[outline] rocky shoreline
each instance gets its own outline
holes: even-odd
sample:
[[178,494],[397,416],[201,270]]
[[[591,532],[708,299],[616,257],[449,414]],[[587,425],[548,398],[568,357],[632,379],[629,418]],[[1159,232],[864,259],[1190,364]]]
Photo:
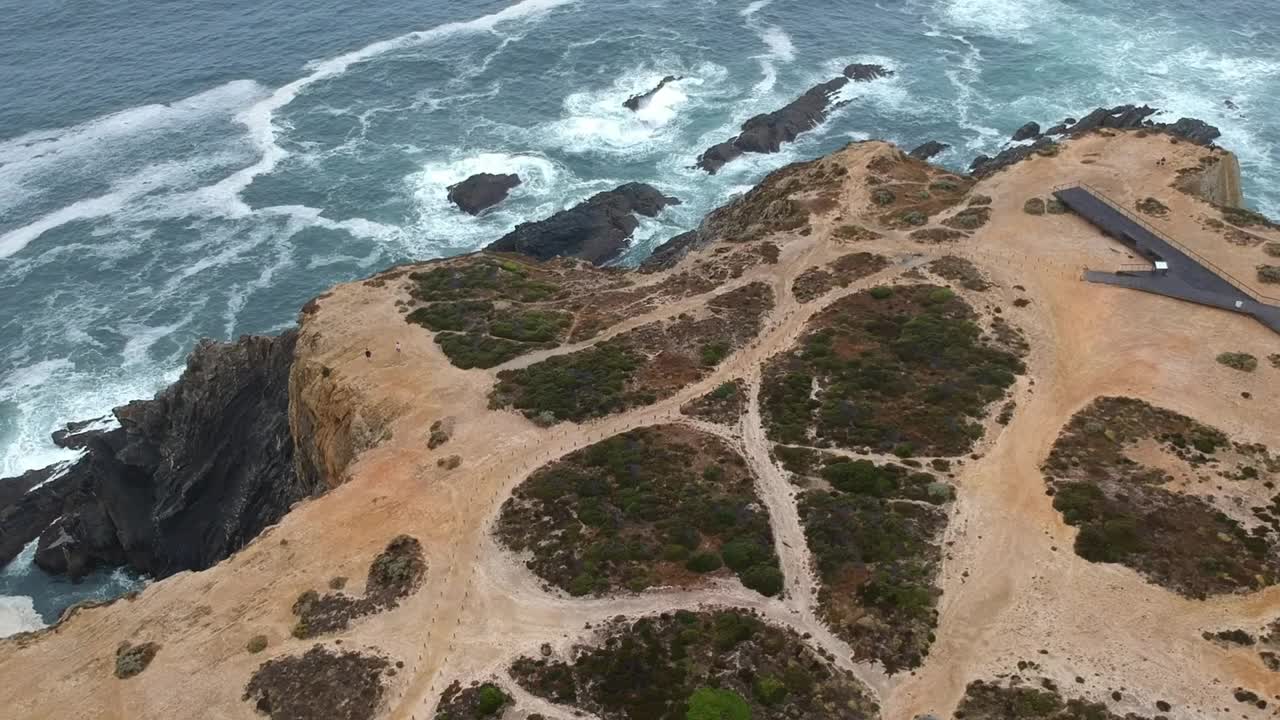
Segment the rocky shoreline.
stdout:
[[[0,481],[0,563],[7,563],[38,537],[35,563],[45,571],[77,578],[97,567],[128,567],[159,579],[180,571],[205,569],[230,556],[287,513],[295,503],[342,482],[323,461],[313,456],[306,420],[292,411],[290,389],[296,330],[274,337],[245,337],[234,343],[201,342],[191,353],[183,377],[151,400],[134,401],[112,411],[119,427],[98,430],[92,421],[71,423],[52,438],[59,447],[84,450],[78,459]],[[630,183],[599,194],[542,220],[523,223],[488,246],[489,251],[520,253],[539,260],[572,256],[600,266],[615,260],[624,252],[641,216],[652,217],[680,201],[645,183]],[[969,168],[974,176],[985,177],[1035,155],[1053,153],[1058,140],[1096,131],[1131,130],[1166,133],[1199,144],[1209,144],[1220,135],[1216,127],[1185,117],[1174,123],[1153,123],[1154,108],[1123,105],[1095,110],[1078,120],[1069,118],[1043,131],[1037,123],[1027,123],[1012,136],[1015,144],[993,157],[978,156]],[[836,104],[835,95],[848,82],[866,82],[893,74],[880,66],[850,65],[840,78],[818,85],[781,110],[749,120],[738,137],[709,149],[698,161],[708,173],[746,152],[772,152],[823,121]],[[450,188],[450,199],[473,215],[501,201],[520,181],[517,176],[481,174]],[[711,236],[718,219],[732,214],[734,203],[708,215],[700,228],[678,235],[657,247],[638,269],[644,273],[668,268]],[[932,140],[911,151],[913,157],[927,160],[950,147]],[[636,102],[638,106],[675,78],[671,76]]]

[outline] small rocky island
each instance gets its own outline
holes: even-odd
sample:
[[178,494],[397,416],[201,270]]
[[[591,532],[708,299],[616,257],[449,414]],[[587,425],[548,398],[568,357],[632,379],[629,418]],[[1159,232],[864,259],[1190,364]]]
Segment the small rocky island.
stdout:
[[448,188],[448,199],[469,215],[478,215],[485,210],[498,204],[507,198],[510,190],[522,184],[521,178],[515,174],[501,174],[481,173],[472,176],[463,181]]

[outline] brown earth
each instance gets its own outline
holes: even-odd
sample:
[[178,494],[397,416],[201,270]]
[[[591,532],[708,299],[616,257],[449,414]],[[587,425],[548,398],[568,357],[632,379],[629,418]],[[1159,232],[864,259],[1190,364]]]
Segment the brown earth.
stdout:
[[[420,720],[432,715],[446,686],[491,678],[514,694],[508,720],[535,714],[568,719],[573,711],[532,696],[510,681],[509,663],[545,644],[562,653],[608,620],[710,604],[755,609],[766,620],[797,631],[866,683],[889,720],[953,713],[971,681],[1007,675],[1020,659],[1035,658],[1040,675],[1115,713],[1150,715],[1156,699],[1171,704],[1170,718],[1265,717],[1268,712],[1232,699],[1235,687],[1269,698],[1280,694],[1280,678],[1253,652],[1205,642],[1206,629],[1262,627],[1279,614],[1280,587],[1195,601],[1162,588],[1123,566],[1091,563],[1070,552],[1076,533],[1053,508],[1040,467],[1071,415],[1102,395],[1142,398],[1220,429],[1236,442],[1280,445],[1280,387],[1274,367],[1243,374],[1214,362],[1224,349],[1265,357],[1277,353],[1277,338],[1248,317],[1079,280],[1082,267],[1111,269],[1131,261],[1122,247],[1071,214],[1029,216],[1022,203],[1066,182],[1085,181],[1127,205],[1156,197],[1170,212],[1150,222],[1240,278],[1251,278],[1265,251],[1231,243],[1203,221],[1221,213],[1195,195],[1174,190],[1177,168],[1200,167],[1200,158],[1220,152],[1156,135],[1112,132],[1071,139],[1054,157],[1035,157],[976,184],[909,160],[885,143],[863,143],[796,169],[707,225],[713,236],[672,269],[624,279],[623,293],[670,283],[673,290],[610,305],[590,338],[595,342],[703,307],[709,294],[760,281],[776,299],[757,331],[715,366],[655,402],[586,423],[541,428],[516,412],[489,408],[496,374],[584,348],[582,336],[487,370],[462,370],[448,362],[430,332],[405,322],[412,267],[335,288],[304,313],[290,392],[293,427],[307,439],[300,459],[321,469],[334,489],[299,506],[237,554],[205,572],[179,574],[145,588],[135,599],[81,610],[52,630],[0,642],[0,707],[17,718],[255,718],[254,703],[242,699],[253,675],[265,662],[305,656],[313,643],[291,637],[293,599],[336,576],[363,577],[370,559],[401,533],[421,540],[426,568],[422,590],[332,636],[334,642],[405,667],[381,677],[376,716]],[[762,362],[794,345],[809,319],[840,299],[920,270],[944,254],[971,261],[993,287],[979,294],[955,287],[993,328],[995,316],[1024,334],[1030,350],[1006,426],[989,417],[974,453],[949,465],[957,496],[944,534],[938,624],[928,657],[914,672],[887,676],[879,665],[850,661],[851,649],[818,619],[813,570],[790,482],[771,454],[757,399]],[[547,590],[519,559],[500,549],[490,531],[501,503],[531,471],[618,432],[661,423],[691,424],[724,439],[746,457],[774,531],[786,590],[781,598],[764,598],[731,581],[695,589],[657,588],[624,597],[578,598]],[[802,305],[791,292],[795,277],[845,254],[855,248],[891,259],[889,267]],[[684,417],[681,406],[739,377],[748,391],[745,413],[732,429]],[[909,240],[918,219],[945,226],[978,193],[990,198],[987,222],[976,228],[977,213],[951,222],[973,233],[938,247]],[[116,650],[123,642],[160,645],[147,671],[124,681],[114,677]],[[455,421],[448,445],[430,450],[430,425],[446,415]],[[904,191],[891,208],[872,202],[878,184]],[[1247,230],[1273,243],[1280,233],[1264,226]],[[263,634],[268,649],[254,655],[245,644]],[[452,472],[436,465],[445,455],[463,458]]]

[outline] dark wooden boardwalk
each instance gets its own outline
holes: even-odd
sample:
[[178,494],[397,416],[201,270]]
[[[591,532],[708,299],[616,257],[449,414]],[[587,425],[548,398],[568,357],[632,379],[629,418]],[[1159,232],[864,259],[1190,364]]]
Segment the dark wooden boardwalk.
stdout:
[[[1159,232],[1095,190],[1083,185],[1056,190],[1054,194],[1065,206],[1125,245],[1141,257],[1152,263],[1153,270],[1114,272],[1087,271],[1084,278],[1091,282],[1110,284],[1162,295],[1252,316],[1275,332],[1280,333],[1280,302],[1264,296]],[[1153,266],[1156,261],[1167,263],[1167,270],[1157,271]]]

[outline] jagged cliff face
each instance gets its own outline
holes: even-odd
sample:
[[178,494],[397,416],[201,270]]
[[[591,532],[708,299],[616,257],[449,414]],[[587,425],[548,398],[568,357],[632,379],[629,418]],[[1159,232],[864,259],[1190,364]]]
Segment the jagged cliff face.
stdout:
[[[126,565],[158,578],[185,570],[206,569],[231,554],[285,514],[293,504],[323,488],[321,476],[307,468],[300,474],[295,468],[293,438],[289,429],[288,388],[297,334],[291,331],[278,337],[246,337],[235,343],[202,342],[191,354],[181,379],[151,400],[132,402],[113,411],[120,427],[70,435],[61,442],[85,448],[86,454],[36,494],[43,506],[25,519],[58,517],[40,533],[35,563],[47,571],[78,576],[96,566]],[[33,528],[9,527],[5,533],[18,537]]]
[[[264,452],[281,433],[297,440],[288,466],[255,465],[290,488],[329,488],[212,568],[156,582],[133,600],[80,612],[49,634],[8,641],[0,655],[0,703],[23,717],[256,717],[245,696],[331,640],[397,671],[360,679],[377,688],[371,717],[430,717],[450,683],[495,682],[513,697],[505,718],[571,717],[568,701],[526,680],[600,641],[594,630],[614,621],[717,604],[747,609],[811,649],[807,659],[860,701],[830,706],[843,717],[950,716],[972,681],[1033,672],[1074,696],[1110,703],[1113,712],[1154,716],[1156,699],[1174,706],[1168,717],[1206,716],[1231,703],[1226,684],[1273,696],[1280,682],[1255,656],[1202,641],[1203,631],[1266,624],[1276,612],[1276,588],[1202,601],[1182,597],[1122,565],[1093,563],[1072,551],[1079,532],[1054,505],[1042,466],[1071,417],[1102,394],[1144,397],[1244,442],[1280,445],[1267,428],[1280,426],[1280,385],[1269,363],[1248,374],[1217,364],[1215,354],[1231,349],[1265,357],[1275,340],[1251,319],[1079,280],[1081,267],[1112,269],[1129,261],[1121,246],[1070,214],[1028,212],[1062,182],[1087,181],[1131,207],[1155,197],[1166,213],[1150,220],[1234,273],[1261,262],[1271,229],[1216,227],[1221,212],[1177,183],[1213,165],[1230,174],[1226,154],[1162,136],[1107,131],[1070,139],[1052,156],[1033,156],[979,181],[912,161],[887,143],[865,143],[776,173],[636,273],[488,253],[398,268],[336,288],[306,308],[288,362],[274,344],[231,353],[226,363],[250,374],[213,395],[226,402],[262,390],[288,418],[248,432],[180,392],[158,407],[127,412],[128,436],[105,457],[168,479],[154,486],[195,499],[201,487],[252,488],[217,469],[214,457],[246,445]],[[555,528],[531,534],[503,506],[511,496],[544,503],[539,523],[573,512],[596,538],[611,526],[595,511],[611,497],[588,477],[571,492],[527,481],[563,457],[610,468],[609,442],[638,429],[674,425],[736,463],[732,477],[751,487],[753,532],[774,538],[763,564],[782,577],[752,575],[748,560],[702,573],[666,544],[627,554],[626,562],[596,573]],[[297,639],[297,607],[328,608],[365,596],[360,583],[380,550],[401,533],[420,540],[426,571],[420,589],[319,638]],[[174,418],[213,420],[233,438],[188,453],[167,442]],[[161,644],[146,672],[123,682],[111,674],[116,648],[122,642]],[[637,496],[606,513],[646,538],[668,531]],[[728,526],[694,537],[698,550],[736,557],[718,545]],[[851,533],[889,527],[896,541],[858,546]],[[197,483],[161,472],[170,466],[210,468]],[[1162,464],[1152,447],[1135,445],[1134,462]],[[527,554],[512,554],[497,527],[527,543]],[[300,595],[344,585],[348,599]],[[580,703],[592,702],[590,680],[575,677]],[[348,676],[325,676],[323,692],[349,684]],[[589,548],[595,559],[618,551],[606,544]]]

